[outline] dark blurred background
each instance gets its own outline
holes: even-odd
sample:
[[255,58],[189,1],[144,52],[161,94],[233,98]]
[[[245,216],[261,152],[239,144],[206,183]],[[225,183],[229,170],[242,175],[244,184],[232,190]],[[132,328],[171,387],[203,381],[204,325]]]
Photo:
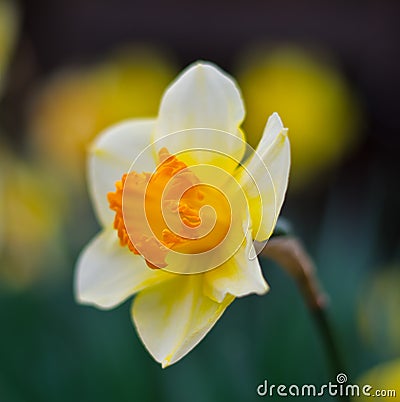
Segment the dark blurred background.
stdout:
[[[257,401],[256,387],[265,379],[276,384],[322,384],[332,379],[321,339],[293,281],[281,269],[266,259],[261,262],[272,291],[264,297],[252,296],[236,301],[202,343],[178,364],[163,371],[152,359],[139,341],[129,318],[129,302],[108,313],[75,304],[73,293],[73,271],[78,253],[98,229],[85,188],[84,149],[99,130],[113,122],[131,116],[155,115],[164,88],[182,68],[199,59],[213,61],[235,77],[242,89],[249,115],[244,125],[252,145],[256,145],[268,115],[277,110],[290,130],[293,152],[292,179],[282,215],[289,219],[315,261],[323,286],[330,297],[329,316],[344,357],[349,383],[372,378],[378,388],[380,369],[400,358],[400,219],[399,205],[400,99],[400,4],[395,1],[265,1],[140,2],[117,0],[26,0],[0,7],[0,47],[9,48],[1,61],[2,96],[0,100],[0,220],[0,325],[0,402],[33,401]],[[400,364],[393,377],[400,385]]]

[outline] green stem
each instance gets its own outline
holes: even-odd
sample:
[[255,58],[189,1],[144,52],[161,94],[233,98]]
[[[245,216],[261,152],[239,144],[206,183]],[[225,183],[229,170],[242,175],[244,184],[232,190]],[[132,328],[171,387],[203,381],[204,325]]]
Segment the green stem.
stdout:
[[[311,310],[312,315],[317,326],[321,337],[324,343],[325,348],[328,360],[329,360],[331,369],[331,373],[334,379],[340,373],[344,373],[344,367],[341,356],[338,349],[336,340],[329,321],[326,309],[318,309],[316,310]],[[345,395],[338,395],[338,399],[344,402],[350,402],[350,398]]]
[[[323,342],[330,368],[333,381],[339,373],[344,373],[344,368],[333,331],[331,327],[327,312],[327,299],[317,279],[315,266],[299,240],[291,236],[278,236],[269,240],[261,254],[277,262],[295,281],[315,322]],[[338,399],[344,402],[350,402],[350,398],[344,395],[342,396],[338,395]]]

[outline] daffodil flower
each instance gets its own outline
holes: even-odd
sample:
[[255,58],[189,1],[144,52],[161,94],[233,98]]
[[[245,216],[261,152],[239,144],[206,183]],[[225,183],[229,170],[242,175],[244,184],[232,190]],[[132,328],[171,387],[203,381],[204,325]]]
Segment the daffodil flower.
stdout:
[[284,199],[287,186],[290,162],[290,147],[286,130],[276,112],[270,117],[256,152],[246,146],[244,134],[240,127],[245,115],[241,94],[233,79],[212,64],[201,62],[188,67],[166,91],[162,99],[157,119],[130,120],[112,127],[101,134],[90,148],[89,165],[89,186],[96,212],[103,229],[86,247],[78,260],[75,285],[78,302],[106,309],[115,307],[137,292],[131,311],[132,319],[141,339],[153,357],[165,367],[178,361],[197,345],[210,330],[235,298],[253,293],[264,294],[269,290],[256,256],[253,240],[264,241],[271,235]]

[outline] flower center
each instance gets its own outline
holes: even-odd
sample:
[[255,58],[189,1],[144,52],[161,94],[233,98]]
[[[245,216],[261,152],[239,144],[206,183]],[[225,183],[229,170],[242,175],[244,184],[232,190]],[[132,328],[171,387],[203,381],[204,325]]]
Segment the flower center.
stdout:
[[165,259],[168,253],[172,251],[182,254],[194,254],[203,253],[215,248],[223,241],[229,230],[231,223],[231,209],[230,204],[225,195],[217,188],[206,183],[202,183],[192,169],[174,155],[170,155],[166,148],[162,148],[159,152],[159,164],[154,173],[138,173],[133,171],[123,175],[121,180],[116,182],[116,191],[108,193],[109,206],[115,212],[114,227],[117,231],[121,246],[127,246],[133,253],[142,255],[150,268],[164,268],[168,265]]

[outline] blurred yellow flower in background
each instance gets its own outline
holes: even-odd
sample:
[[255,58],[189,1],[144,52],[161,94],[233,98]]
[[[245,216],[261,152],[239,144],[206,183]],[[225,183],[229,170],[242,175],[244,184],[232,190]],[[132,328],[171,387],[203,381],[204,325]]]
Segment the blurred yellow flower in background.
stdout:
[[[377,391],[381,394],[375,398],[383,401],[400,401],[400,359],[399,359],[381,364],[368,371],[360,378],[358,382],[361,386],[367,384],[373,386],[370,392],[373,396]],[[371,397],[365,396],[360,393],[360,397],[355,398],[353,400],[370,401]],[[395,395],[390,394],[388,393],[395,390]]]
[[351,148],[357,136],[358,111],[352,94],[347,87],[344,80],[334,66],[322,62],[316,57],[298,48],[292,47],[282,47],[268,52],[263,50],[256,51],[248,57],[241,57],[245,62],[239,67],[238,82],[242,89],[248,111],[244,126],[247,133],[249,142],[253,147],[258,143],[265,121],[265,117],[276,110],[291,129],[292,161],[291,185],[298,186],[304,184],[326,168],[338,162]]
[[15,1],[0,0],[0,95],[3,93],[6,72],[10,58],[12,54],[17,37],[19,23],[18,12]]
[[48,277],[54,278],[60,275],[62,254],[60,234],[63,212],[63,202],[56,192],[59,184],[47,171],[39,166],[18,159],[1,143],[0,154],[0,282],[2,286],[21,289]]
[[83,185],[82,171],[84,167],[87,144],[104,128],[118,121],[137,116],[153,117],[157,114],[160,98],[167,85],[174,76],[176,72],[168,61],[149,50],[141,49],[128,49],[128,51],[120,51],[102,63],[89,67],[73,68],[59,72],[42,87],[33,98],[28,119],[28,130],[32,138],[34,149],[52,166],[79,185]]
[[400,355],[400,318],[399,314],[400,298],[400,267],[397,265],[382,269],[367,281],[362,290],[359,297],[358,312],[359,327],[361,332],[361,337],[370,349],[374,349],[382,355]]

